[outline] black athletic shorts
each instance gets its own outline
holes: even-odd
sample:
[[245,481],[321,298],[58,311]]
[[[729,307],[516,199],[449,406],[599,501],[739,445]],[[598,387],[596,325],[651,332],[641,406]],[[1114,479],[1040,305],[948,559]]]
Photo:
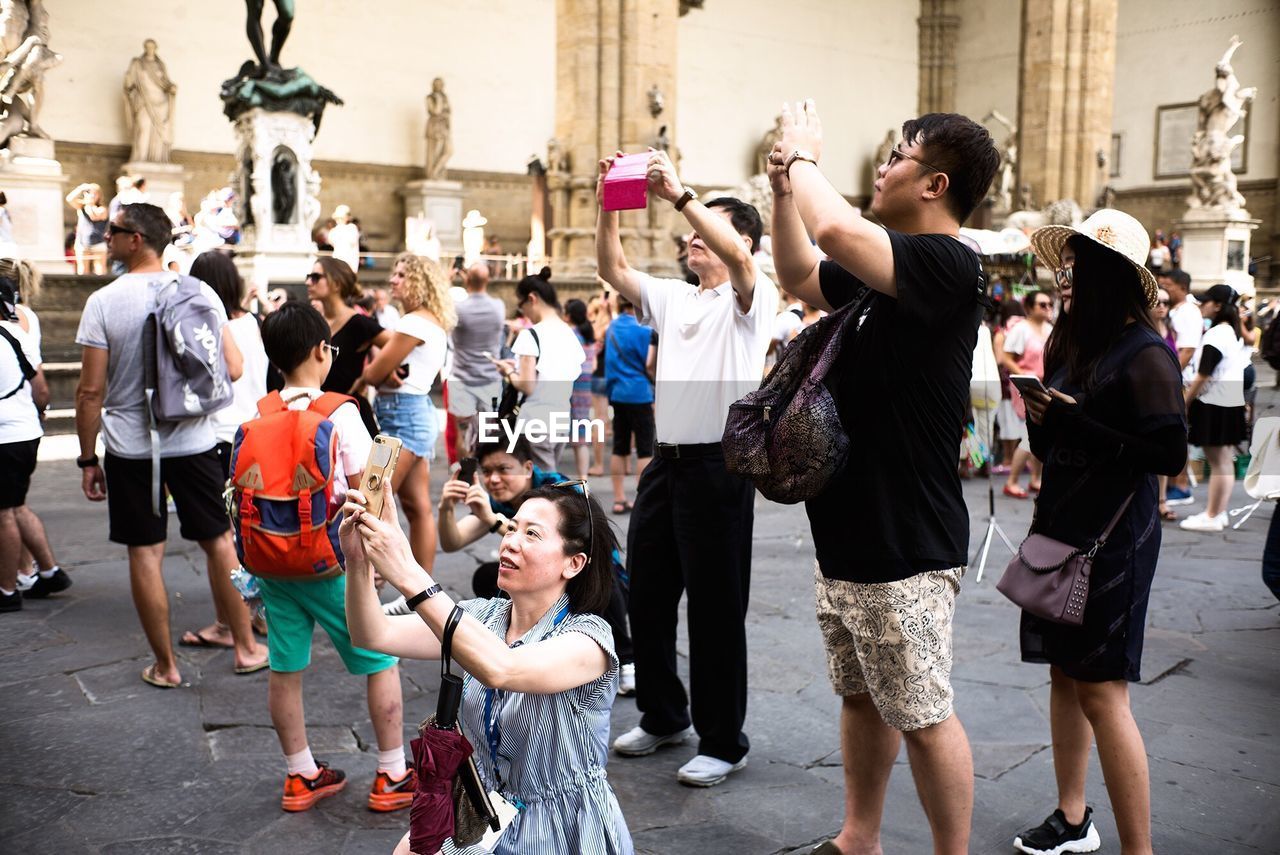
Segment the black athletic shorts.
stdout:
[[36,466],[38,449],[40,438],[31,440],[0,444],[0,510],[24,506],[30,486],[31,478]]
[[654,456],[655,434],[655,421],[652,403],[640,404],[611,403],[613,411],[613,446],[612,453],[617,456],[627,457],[631,453],[633,433],[635,441],[635,450],[638,458],[650,458]]
[[149,497],[151,485],[151,461],[121,458],[107,452],[103,461],[106,478],[110,541],[130,546],[140,546],[161,543],[167,539],[167,505],[164,487],[174,500],[180,525],[180,536],[186,540],[201,541],[217,538],[230,529],[223,496],[225,482],[216,450],[211,449],[199,454],[161,459],[161,493],[159,497],[159,516],[154,515]]

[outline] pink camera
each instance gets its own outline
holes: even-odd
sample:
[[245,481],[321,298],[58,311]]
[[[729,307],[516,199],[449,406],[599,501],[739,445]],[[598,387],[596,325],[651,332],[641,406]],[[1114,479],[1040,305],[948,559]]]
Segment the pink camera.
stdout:
[[646,170],[650,155],[646,153],[617,156],[604,179],[602,208],[607,211],[642,209],[647,208],[647,189]]

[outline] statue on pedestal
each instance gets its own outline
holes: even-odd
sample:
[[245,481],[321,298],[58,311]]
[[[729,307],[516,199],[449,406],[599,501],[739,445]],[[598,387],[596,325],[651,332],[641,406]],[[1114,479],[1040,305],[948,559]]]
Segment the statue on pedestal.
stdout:
[[62,56],[48,48],[49,35],[48,16],[41,0],[1,0],[0,5],[0,53],[4,53],[0,65],[0,148],[8,148],[10,138],[19,134],[44,139],[49,137],[39,126],[38,117],[43,98],[43,77],[45,72],[61,62]]
[[1229,132],[1246,114],[1246,108],[1256,97],[1257,87],[1242,88],[1231,65],[1231,57],[1242,43],[1237,36],[1233,36],[1228,48],[1215,68],[1215,86],[1199,98],[1197,130],[1192,141],[1192,165],[1190,170],[1193,192],[1187,199],[1189,210],[1210,209],[1228,215],[1248,216],[1244,209],[1245,199],[1239,192],[1231,166],[1232,151],[1245,140],[1243,133],[1228,137]]
[[143,45],[143,54],[132,59],[124,76],[124,95],[126,111],[126,124],[132,135],[132,149],[131,160],[135,162],[169,163],[172,144],[173,116],[177,87],[169,78],[164,64],[157,54],[157,43],[148,38]]
[[991,197],[995,202],[996,210],[1009,211],[1012,207],[1018,160],[1018,130],[1017,125],[997,110],[992,109],[983,120],[994,120],[1005,127],[1008,133],[1001,151],[1001,161],[996,180],[993,184]]
[[448,161],[452,153],[451,130],[451,110],[448,98],[444,91],[444,80],[438,77],[433,80],[431,93],[426,97],[427,122],[426,127],[426,155],[425,170],[427,180],[441,180],[446,177]]
[[755,168],[753,174],[767,175],[768,158],[774,146],[782,138],[782,115],[780,114],[776,117],[774,127],[768,130],[763,136],[755,151]]
[[265,0],[247,0],[247,32],[257,60],[244,62],[236,77],[222,82],[221,97],[224,102],[224,114],[233,121],[250,109],[261,108],[271,111],[290,112],[311,118],[317,131],[326,105],[330,103],[341,105],[343,101],[330,90],[320,85],[300,68],[285,69],[279,65],[280,52],[291,28],[294,15],[293,0],[273,0],[277,10],[277,19],[273,27],[270,53],[266,53],[260,19]]

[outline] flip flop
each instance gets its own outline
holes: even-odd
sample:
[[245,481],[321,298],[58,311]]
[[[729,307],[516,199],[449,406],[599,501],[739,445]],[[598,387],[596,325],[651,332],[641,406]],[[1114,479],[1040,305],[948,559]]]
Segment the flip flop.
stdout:
[[810,855],[843,855],[840,849],[835,845],[833,841],[829,840],[824,842],[811,851]]
[[630,512],[633,508],[633,504],[626,500],[618,502],[614,502],[612,508],[612,513],[616,515],[621,515]]
[[1003,489],[1003,494],[1010,497],[1018,499],[1027,499],[1029,494],[1026,490],[1018,486],[1011,486],[1006,484]]
[[1169,522],[1176,521],[1180,518],[1177,513],[1166,507],[1164,510],[1159,511],[1160,520]]
[[163,689],[172,689],[180,686],[181,682],[172,682],[164,680],[156,676],[156,662],[141,671],[141,677],[143,681],[155,687]]
[[221,649],[230,649],[234,648],[234,643],[224,643],[202,636],[199,631],[185,631],[179,642],[180,646],[200,648]]
[[237,666],[233,669],[235,674],[240,675],[253,674],[269,667],[269,656],[261,662],[247,666]]

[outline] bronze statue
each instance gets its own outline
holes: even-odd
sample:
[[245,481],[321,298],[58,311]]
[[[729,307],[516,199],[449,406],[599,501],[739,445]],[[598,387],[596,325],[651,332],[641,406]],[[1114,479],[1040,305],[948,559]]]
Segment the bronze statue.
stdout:
[[272,28],[272,40],[270,54],[266,53],[261,22],[261,17],[264,6],[264,0],[247,0],[247,35],[258,61],[258,71],[255,76],[260,78],[266,77],[269,71],[280,70],[279,58],[285,41],[290,33],[295,13],[293,0],[273,0],[277,13],[277,17]]

